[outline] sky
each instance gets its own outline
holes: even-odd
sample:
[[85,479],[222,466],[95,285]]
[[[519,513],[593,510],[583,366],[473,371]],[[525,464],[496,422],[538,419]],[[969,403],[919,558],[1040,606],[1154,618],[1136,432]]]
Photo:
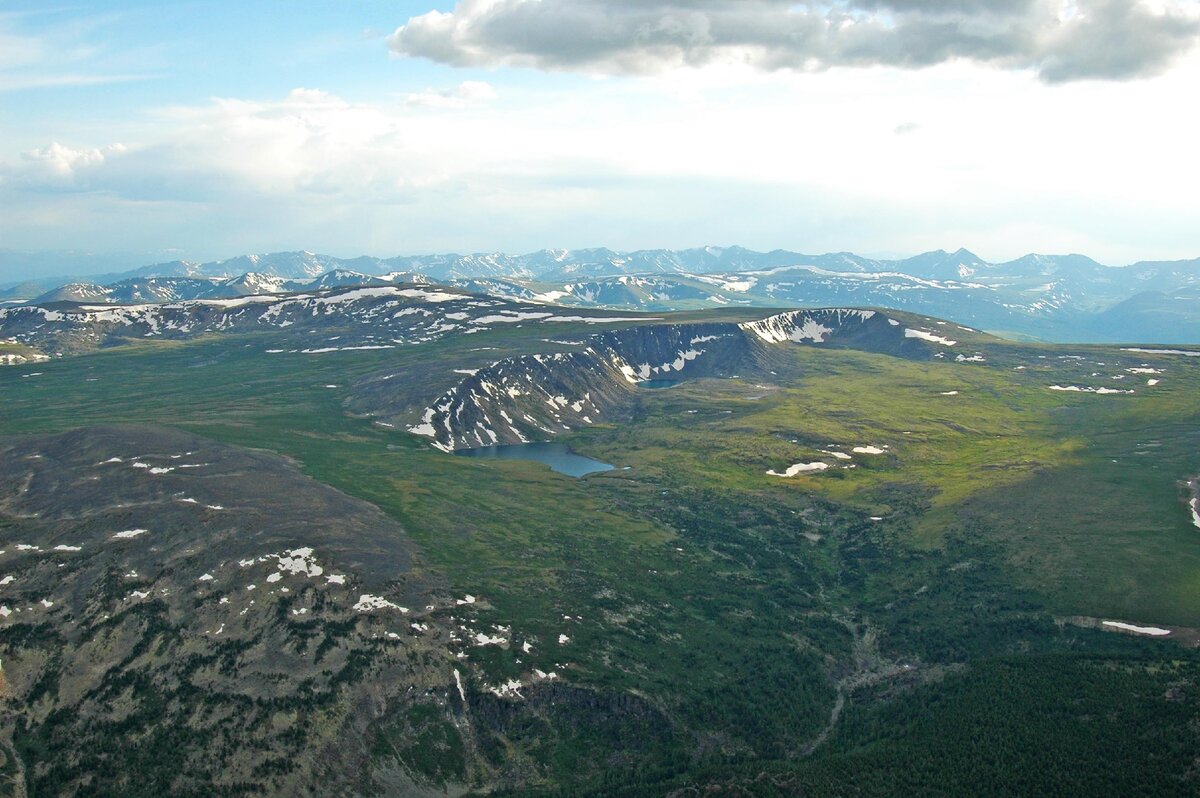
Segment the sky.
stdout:
[[[964,246],[993,261],[1041,253],[1082,252],[1109,264],[1200,256],[1200,102],[1200,0],[471,0],[158,2],[122,0],[74,5],[8,0],[0,8],[0,250],[63,252],[64,272],[127,257],[131,266],[175,258],[211,260],[247,253],[306,249],[340,256],[603,247],[618,249],[738,244],[756,249],[896,255]],[[0,279],[21,279],[19,260],[4,258]]]

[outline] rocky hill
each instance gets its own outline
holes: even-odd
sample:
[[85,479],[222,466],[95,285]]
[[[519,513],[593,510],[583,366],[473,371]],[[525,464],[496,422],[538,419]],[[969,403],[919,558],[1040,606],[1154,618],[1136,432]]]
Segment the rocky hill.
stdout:
[[[252,451],[158,426],[108,426],[0,441],[0,794],[127,796],[461,794],[468,786],[536,783],[545,764],[520,752],[540,743],[538,728],[569,728],[584,719],[616,728],[666,722],[639,698],[563,685],[555,651],[514,621],[484,623],[476,613],[491,611],[486,596],[451,594],[400,525],[376,508],[302,475],[294,464],[278,455]],[[498,683],[488,674],[493,651],[518,651],[517,666]]]
[[[527,355],[503,359],[473,373],[420,412],[420,418],[407,424],[409,432],[430,438],[433,446],[445,450],[540,440],[619,414],[637,386],[663,381],[762,373],[769,369],[768,348],[787,342],[861,349],[914,358],[927,358],[958,343],[938,329],[908,328],[896,319],[871,310],[821,309],[809,311],[793,311],[746,323],[650,324],[592,335],[577,343],[577,351]],[[379,407],[360,402],[360,409],[378,412]],[[375,402],[387,400],[375,393]]]
[[448,696],[454,682],[446,608],[453,605],[439,577],[424,568],[402,529],[376,509],[305,477],[280,457],[217,444],[195,436],[159,428],[105,427],[0,444],[0,638],[5,686],[0,705],[8,750],[37,794],[69,794],[92,787],[128,785],[128,794],[142,794],[134,780],[150,778],[179,795],[204,782],[234,792],[254,789],[309,794],[321,759],[291,759],[288,752],[320,748],[331,763],[365,757],[362,735],[393,703]]
[[281,347],[314,353],[351,349],[388,349],[407,344],[424,343],[453,334],[470,334],[502,325],[537,323],[552,327],[561,322],[606,322],[629,318],[600,311],[561,313],[555,308],[469,294],[454,288],[411,284],[385,284],[366,287],[343,287],[299,293],[271,293],[223,299],[206,299],[158,304],[112,305],[57,303],[0,308],[0,338],[46,354],[70,354],[136,339],[184,340],[211,334],[281,332]]

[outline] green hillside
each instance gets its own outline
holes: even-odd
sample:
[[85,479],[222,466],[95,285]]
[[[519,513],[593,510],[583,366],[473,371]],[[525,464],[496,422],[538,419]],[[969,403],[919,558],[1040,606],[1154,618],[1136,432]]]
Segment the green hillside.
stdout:
[[[453,594],[479,597],[460,611],[479,627],[511,628],[515,644],[471,649],[465,708],[430,698],[418,713],[373,724],[364,794],[383,789],[372,775],[397,766],[433,791],[661,796],[675,789],[734,795],[1195,794],[1200,788],[1200,657],[1200,532],[1189,515],[1187,482],[1200,474],[1200,359],[1099,347],[1015,344],[963,331],[958,345],[923,361],[849,348],[780,345],[751,374],[690,379],[658,391],[639,387],[623,413],[554,439],[617,468],[576,480],[532,462],[466,459],[437,451],[426,440],[363,414],[358,392],[382,371],[442,378],[489,346],[488,358],[553,349],[537,326],[488,331],[383,351],[270,354],[270,335],[211,336],[191,341],[133,343],[59,361],[0,369],[0,436],[17,436],[119,422],[159,424],[292,458],[308,476],[376,506],[400,524]],[[53,750],[54,714],[18,726],[10,747],[26,769]],[[534,669],[558,674],[554,683],[504,698],[486,690]],[[1173,630],[1162,638],[1120,633],[1103,619]],[[11,624],[0,631],[0,653],[23,644]],[[693,322],[748,317],[740,312],[681,316]],[[554,337],[583,336],[595,329],[565,323]],[[768,474],[812,462],[826,465],[789,477]],[[31,782],[30,795],[50,794],[47,779]],[[100,774],[97,793],[119,794]]]

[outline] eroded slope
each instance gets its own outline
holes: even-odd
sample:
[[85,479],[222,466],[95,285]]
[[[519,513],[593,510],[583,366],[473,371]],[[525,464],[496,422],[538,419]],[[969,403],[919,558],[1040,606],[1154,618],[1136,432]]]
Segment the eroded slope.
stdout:
[[122,784],[154,773],[160,787],[183,793],[200,782],[235,791],[304,793],[317,771],[340,761],[338,779],[365,753],[359,737],[392,701],[450,688],[449,631],[437,612],[451,604],[438,578],[423,568],[404,531],[375,508],[307,478],[278,456],[221,445],[192,435],[159,428],[106,427],[21,440],[0,446],[0,642],[3,653],[3,727],[17,732],[14,748],[29,787],[38,794],[62,794]]

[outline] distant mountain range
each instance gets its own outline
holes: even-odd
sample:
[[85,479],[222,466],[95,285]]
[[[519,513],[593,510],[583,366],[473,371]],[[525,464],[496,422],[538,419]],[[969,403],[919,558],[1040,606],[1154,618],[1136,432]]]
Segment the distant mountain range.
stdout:
[[545,250],[522,255],[490,254],[339,258],[308,252],[249,255],[207,263],[172,261],[82,280],[38,279],[0,290],[0,300],[46,304],[58,302],[121,304],[155,303],[391,283],[439,283],[506,298],[570,306],[661,311],[739,305],[772,307],[861,306],[889,307],[942,317],[1009,336],[1065,341],[1190,343],[1200,341],[1200,259],[1108,267],[1082,255],[1029,255],[1003,263],[989,263],[968,250],[927,252],[907,259],[880,260],[847,253],[811,255],[780,250],[762,253],[738,247],[620,252],[607,249]]

